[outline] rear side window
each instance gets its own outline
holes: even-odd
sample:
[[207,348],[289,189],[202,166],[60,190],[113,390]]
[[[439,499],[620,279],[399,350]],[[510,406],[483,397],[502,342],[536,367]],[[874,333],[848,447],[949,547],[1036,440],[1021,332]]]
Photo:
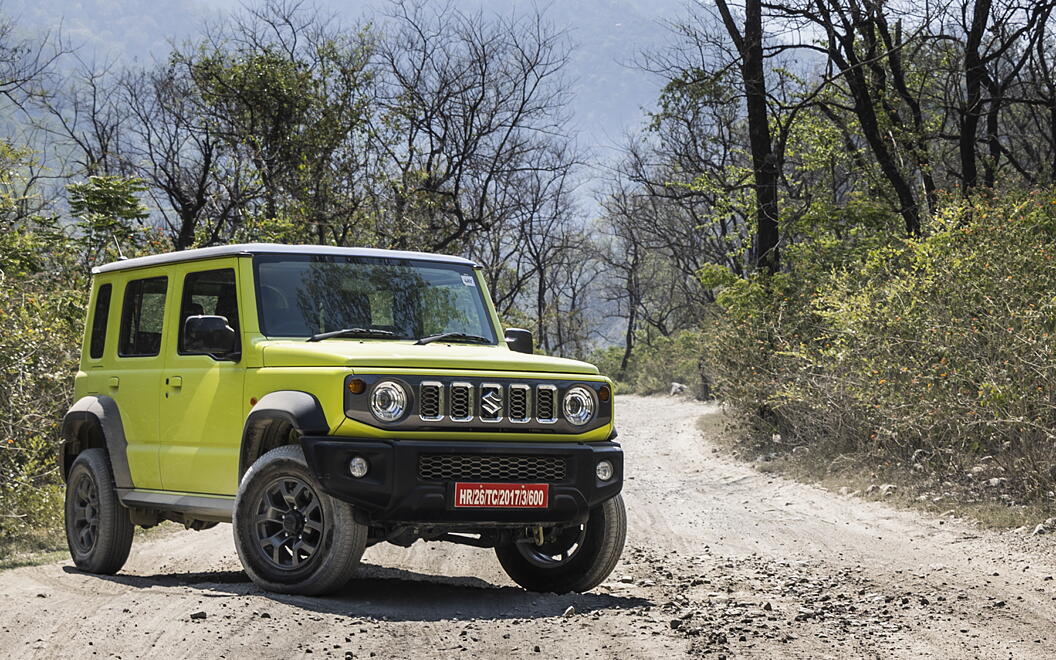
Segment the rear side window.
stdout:
[[123,357],[157,356],[160,351],[167,284],[167,277],[155,277],[131,281],[126,287],[123,305],[120,332],[119,355]]
[[90,343],[90,357],[95,360],[102,357],[104,352],[112,289],[112,284],[104,284],[98,290],[95,307],[93,312]]
[[233,269],[220,269],[191,273],[185,277],[179,322],[179,332],[178,351],[184,354],[186,345],[184,336],[186,319],[191,316],[212,315],[225,317],[230,327],[239,333],[238,308],[236,294],[235,274]]

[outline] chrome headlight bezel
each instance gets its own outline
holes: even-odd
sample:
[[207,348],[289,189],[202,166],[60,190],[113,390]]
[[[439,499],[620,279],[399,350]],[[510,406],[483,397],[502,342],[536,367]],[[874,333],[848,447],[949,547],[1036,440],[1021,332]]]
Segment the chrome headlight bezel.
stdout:
[[374,386],[371,392],[369,406],[372,415],[381,422],[390,423],[398,421],[407,415],[410,407],[408,392],[402,384],[393,380],[382,380]]
[[590,423],[597,414],[599,406],[596,393],[591,388],[581,385],[576,385],[567,389],[561,401],[561,409],[564,419],[570,424],[576,427],[581,427]]

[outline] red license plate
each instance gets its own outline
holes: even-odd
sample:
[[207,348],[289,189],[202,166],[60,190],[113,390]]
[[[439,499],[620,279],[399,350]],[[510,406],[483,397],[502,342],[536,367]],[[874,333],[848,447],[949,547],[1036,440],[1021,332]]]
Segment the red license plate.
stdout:
[[455,498],[454,507],[459,508],[548,508],[548,484],[473,483],[456,482],[454,494]]

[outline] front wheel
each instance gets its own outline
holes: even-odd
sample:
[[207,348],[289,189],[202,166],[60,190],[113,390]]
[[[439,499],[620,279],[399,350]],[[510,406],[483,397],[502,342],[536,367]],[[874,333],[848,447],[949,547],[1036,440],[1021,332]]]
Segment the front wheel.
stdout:
[[322,492],[306,465],[302,449],[296,445],[286,445],[268,452],[254,463],[243,477],[237,494],[232,524],[236,548],[244,569],[254,582],[268,591],[306,595],[322,595],[339,589],[349,581],[365,548],[368,528],[355,520],[352,506]]
[[496,554],[504,570],[516,583],[530,591],[560,593],[588,591],[604,581],[613,570],[621,555],[626,535],[626,513],[622,498],[619,494],[592,509],[585,524],[549,531],[540,544],[529,539],[496,547]]

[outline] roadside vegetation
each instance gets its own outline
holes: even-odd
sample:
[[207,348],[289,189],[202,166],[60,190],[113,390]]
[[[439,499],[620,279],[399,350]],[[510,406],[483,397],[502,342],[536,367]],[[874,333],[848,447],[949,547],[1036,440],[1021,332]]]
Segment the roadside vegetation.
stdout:
[[838,457],[855,457],[876,469],[940,476],[951,492],[970,486],[1011,502],[1053,502],[1056,483],[1056,335],[1056,271],[1053,248],[1056,231],[1056,193],[1004,194],[1000,199],[952,203],[930,220],[926,237],[878,242],[850,263],[833,263],[833,251],[823,243],[804,243],[789,250],[797,266],[766,280],[741,279],[718,294],[721,313],[707,331],[706,364],[726,402],[746,419],[763,452],[802,447],[820,455],[826,464]]

